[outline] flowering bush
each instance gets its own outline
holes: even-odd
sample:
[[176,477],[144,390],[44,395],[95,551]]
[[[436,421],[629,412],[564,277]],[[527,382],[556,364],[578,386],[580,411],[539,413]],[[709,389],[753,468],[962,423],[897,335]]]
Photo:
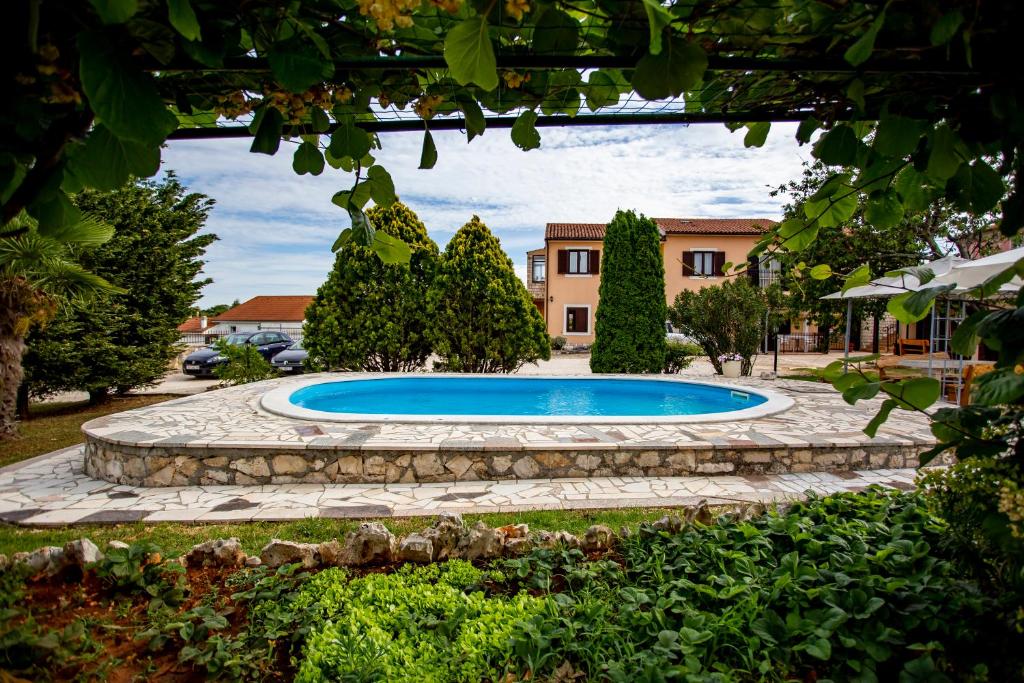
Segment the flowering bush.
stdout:
[[731,361],[737,361],[741,362],[744,360],[742,355],[738,353],[726,353],[718,356],[717,359],[720,364]]

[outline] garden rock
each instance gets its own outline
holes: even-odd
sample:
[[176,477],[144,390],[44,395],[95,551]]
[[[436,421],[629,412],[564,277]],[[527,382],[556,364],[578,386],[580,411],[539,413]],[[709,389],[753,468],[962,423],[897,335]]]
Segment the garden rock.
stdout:
[[706,501],[702,501],[695,507],[687,509],[686,516],[686,522],[690,524],[695,522],[709,527],[714,521],[714,517]]
[[432,559],[438,561],[454,557],[461,537],[464,531],[464,524],[461,514],[453,512],[443,512],[438,517],[433,526],[423,532],[422,536],[430,541],[432,545]]
[[651,528],[657,531],[666,531],[670,533],[675,533],[682,529],[683,522],[680,518],[674,515],[670,516],[667,515],[652,523]]
[[254,568],[258,567],[262,565],[262,561],[260,557],[254,556],[250,556],[245,558],[245,566],[249,568]]
[[532,537],[507,538],[505,545],[505,553],[512,556],[526,554],[532,549],[534,541]]
[[86,538],[82,538],[65,543],[63,548],[64,562],[65,565],[74,565],[81,567],[97,562],[105,556],[93,542]]
[[529,526],[526,524],[510,524],[497,528],[504,533],[507,539],[514,539],[527,538],[529,534]]
[[6,571],[10,566],[11,563],[9,558],[4,554],[0,554],[0,572]]
[[484,522],[478,522],[475,526],[467,530],[460,539],[457,552],[459,557],[469,560],[488,559],[499,557],[503,554],[506,537],[504,532],[499,529],[490,528]]
[[114,549],[127,549],[131,546],[129,544],[122,541],[116,540],[112,540],[108,542],[106,547],[108,551]]
[[326,567],[335,566],[344,566],[345,546],[335,538],[330,541],[324,542],[319,544],[318,549],[321,565]]
[[343,554],[340,563],[351,566],[360,566],[374,564],[388,564],[394,560],[396,548],[396,538],[383,524],[376,522],[362,523],[357,529],[347,535]]
[[12,557],[14,563],[23,564],[29,567],[34,574],[44,573],[53,574],[63,568],[65,562],[63,548],[54,546],[46,546],[31,552],[23,552],[15,553]]
[[433,558],[433,545],[431,540],[418,533],[413,533],[403,537],[398,546],[397,559],[404,562],[427,563],[431,562]]
[[226,539],[217,539],[195,545],[185,556],[185,565],[193,567],[221,566],[228,567],[238,567],[244,564],[246,557],[238,538],[234,537]]
[[604,525],[593,525],[586,530],[580,546],[586,552],[592,552],[610,549],[613,544],[615,539],[615,535],[612,529]]
[[299,543],[272,539],[260,552],[261,563],[270,568],[276,568],[286,564],[301,563],[302,567],[307,569],[317,567],[320,562],[319,550],[317,544]]
[[579,538],[569,532],[563,531],[556,531],[554,534],[554,538],[556,545],[561,545],[570,549],[579,549],[581,545]]

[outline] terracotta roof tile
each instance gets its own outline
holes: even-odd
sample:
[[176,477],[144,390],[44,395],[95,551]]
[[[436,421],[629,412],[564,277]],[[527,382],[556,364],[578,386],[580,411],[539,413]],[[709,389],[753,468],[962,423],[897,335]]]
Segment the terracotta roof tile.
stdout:
[[296,296],[257,296],[216,316],[212,321],[219,322],[252,321],[257,322],[265,321],[270,322],[302,322],[305,318],[305,310],[314,299],[313,295],[300,295]]
[[[694,234],[705,235],[710,234],[733,235],[759,235],[776,223],[766,218],[653,218],[657,225],[667,234]],[[548,223],[546,227],[545,238],[549,240],[603,240],[606,225],[598,223]]]
[[190,333],[201,332],[203,329],[200,324],[200,317],[192,317],[181,323],[177,328],[177,330],[182,333]]

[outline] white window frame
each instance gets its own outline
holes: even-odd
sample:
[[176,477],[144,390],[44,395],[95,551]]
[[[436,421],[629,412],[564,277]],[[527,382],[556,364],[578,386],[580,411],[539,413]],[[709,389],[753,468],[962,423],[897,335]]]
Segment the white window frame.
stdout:
[[[531,269],[530,276],[531,282],[537,283],[546,282],[546,257],[542,255],[536,255],[532,257],[531,264]],[[536,271],[538,264],[542,267],[543,272],[543,276],[539,279],[536,278]]]
[[[563,304],[563,335],[570,336],[590,336],[593,332],[593,326],[592,309],[590,304]],[[587,311],[587,332],[571,332],[567,330],[568,316],[567,308],[585,308]]]
[[701,252],[709,252],[713,254],[720,252],[724,250],[708,247],[696,247],[688,250],[694,254],[694,272],[688,277],[691,279],[698,279],[700,280],[715,279],[721,276],[714,274],[714,254],[711,258],[711,274],[701,274],[697,272],[697,264],[696,253]]
[[[592,248],[588,246],[578,246],[574,247],[565,247],[565,251],[567,252],[567,269],[564,275],[567,277],[593,277],[593,273],[589,272],[591,264],[590,261]],[[572,252],[587,252],[588,272],[571,272],[572,260]]]

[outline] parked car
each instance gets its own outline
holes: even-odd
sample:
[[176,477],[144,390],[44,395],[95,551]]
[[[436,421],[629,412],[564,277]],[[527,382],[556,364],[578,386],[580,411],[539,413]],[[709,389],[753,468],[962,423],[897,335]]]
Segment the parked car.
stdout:
[[302,345],[302,341],[295,343],[290,347],[274,356],[271,365],[275,368],[283,372],[298,374],[304,372],[305,366],[305,362],[308,356],[308,352]]
[[[258,352],[268,361],[294,343],[291,337],[285,333],[280,332],[255,331],[251,332],[233,333],[222,339],[227,343],[233,345],[250,344],[256,347]],[[183,374],[199,377],[213,377],[217,367],[227,362],[227,358],[212,345],[203,348],[187,356],[183,363]]]

